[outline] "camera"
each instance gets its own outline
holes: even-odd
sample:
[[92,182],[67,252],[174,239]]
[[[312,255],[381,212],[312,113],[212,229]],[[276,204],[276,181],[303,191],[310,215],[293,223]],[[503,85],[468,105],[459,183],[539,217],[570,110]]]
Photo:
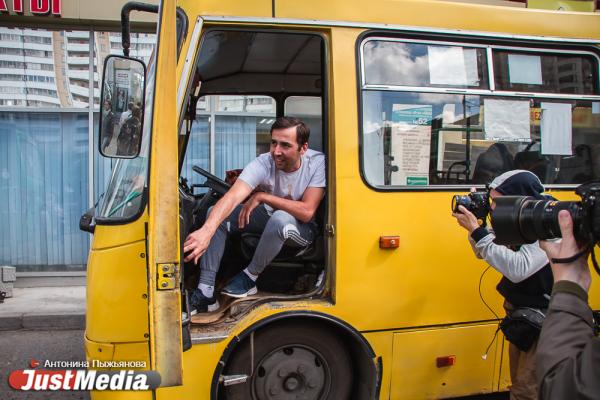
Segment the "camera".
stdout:
[[491,214],[491,222],[496,237],[494,243],[502,245],[518,245],[532,243],[538,240],[544,240],[562,237],[558,220],[558,213],[562,210],[568,210],[573,220],[573,232],[578,243],[597,244],[600,239],[600,182],[591,182],[577,187],[575,193],[581,197],[581,201],[557,201],[553,199],[545,200],[537,200],[532,197],[520,196],[501,196],[494,199],[495,207]]
[[467,195],[453,195],[451,208],[453,213],[460,213],[458,207],[462,205],[469,211],[474,214],[476,218],[480,221],[482,226],[485,226],[487,217],[490,211],[489,192],[487,191],[480,191],[476,192],[472,192]]

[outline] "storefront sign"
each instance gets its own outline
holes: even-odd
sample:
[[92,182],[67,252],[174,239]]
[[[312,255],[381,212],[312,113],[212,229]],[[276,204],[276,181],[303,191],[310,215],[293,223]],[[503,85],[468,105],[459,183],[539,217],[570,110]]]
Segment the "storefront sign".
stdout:
[[25,14],[24,3],[28,1],[30,14],[44,16],[48,15],[61,16],[61,0],[12,0],[12,10],[9,10],[8,5],[11,0],[0,0],[0,12],[3,12],[7,13],[11,11],[18,14]]

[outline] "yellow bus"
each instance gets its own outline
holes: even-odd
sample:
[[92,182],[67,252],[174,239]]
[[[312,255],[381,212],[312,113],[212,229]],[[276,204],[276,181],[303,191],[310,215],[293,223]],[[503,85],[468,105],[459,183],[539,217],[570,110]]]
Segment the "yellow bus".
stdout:
[[[450,215],[451,196],[481,186],[503,171],[518,168],[532,170],[557,198],[571,198],[578,183],[600,178],[600,90],[599,71],[600,15],[536,10],[508,6],[426,0],[369,1],[213,0],[162,0],[159,7],[128,5],[131,10],[158,11],[158,45],[149,65],[126,57],[108,57],[103,69],[100,153],[118,159],[99,206],[82,220],[82,228],[94,232],[88,267],[85,345],[88,360],[139,361],[162,376],[160,388],[143,392],[94,392],[93,398],[154,399],[408,399],[442,398],[505,391],[509,385],[507,346],[497,328],[503,314],[501,297],[494,289],[501,276],[473,256],[465,234]],[[189,232],[202,224],[208,208],[229,189],[224,172],[238,168],[269,148],[269,123],[282,114],[305,119],[312,131],[309,145],[327,156],[327,189],[318,214],[319,236],[311,246],[282,253],[260,278],[258,295],[234,301],[223,300],[219,311],[188,317],[186,292],[197,284],[197,268],[183,262],[182,243]],[[248,235],[230,239],[218,285],[244,267],[255,239]],[[591,305],[600,308],[597,279],[592,286]]]

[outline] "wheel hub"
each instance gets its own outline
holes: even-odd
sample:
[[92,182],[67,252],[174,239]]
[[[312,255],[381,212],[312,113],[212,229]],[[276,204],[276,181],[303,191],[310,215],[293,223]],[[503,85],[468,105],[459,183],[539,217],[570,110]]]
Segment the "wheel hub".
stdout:
[[300,386],[300,382],[296,377],[292,376],[288,376],[285,380],[283,385],[285,390],[289,392],[296,390]]
[[279,400],[291,400],[304,399],[308,400],[326,398],[331,384],[331,376],[328,365],[323,362],[323,357],[315,349],[298,346],[288,346],[275,350],[264,357],[259,364],[252,381],[254,397],[258,399]]

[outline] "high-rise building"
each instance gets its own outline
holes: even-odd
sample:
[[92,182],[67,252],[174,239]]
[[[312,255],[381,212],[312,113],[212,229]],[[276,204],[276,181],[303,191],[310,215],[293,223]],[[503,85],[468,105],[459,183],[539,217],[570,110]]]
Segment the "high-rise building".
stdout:
[[[58,31],[0,27],[0,106],[44,107],[85,108],[90,105],[90,88],[93,83],[93,105],[99,105],[99,85],[102,65],[97,60],[103,60],[110,54],[122,54],[120,32]],[[131,43],[131,55],[148,62],[156,41],[154,33],[132,34]],[[96,55],[90,59],[90,54]]]

